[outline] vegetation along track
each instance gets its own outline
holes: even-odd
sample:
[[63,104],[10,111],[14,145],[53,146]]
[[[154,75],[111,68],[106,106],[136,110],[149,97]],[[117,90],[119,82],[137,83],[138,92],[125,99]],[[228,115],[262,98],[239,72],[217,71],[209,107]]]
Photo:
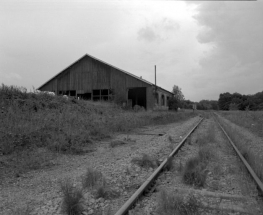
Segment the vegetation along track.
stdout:
[[[231,145],[222,128],[212,114],[206,114],[205,118],[196,131],[183,139],[173,152],[174,153],[178,152],[172,160],[172,154],[168,157],[133,195],[119,210],[115,215],[127,214],[128,210],[130,215],[145,215],[150,214],[154,215],[209,214],[263,214],[261,193],[258,185],[256,185],[243,163],[241,163],[239,158]],[[157,179],[158,172],[162,172]],[[179,151],[180,145],[184,145]],[[138,199],[141,194],[143,196]]]

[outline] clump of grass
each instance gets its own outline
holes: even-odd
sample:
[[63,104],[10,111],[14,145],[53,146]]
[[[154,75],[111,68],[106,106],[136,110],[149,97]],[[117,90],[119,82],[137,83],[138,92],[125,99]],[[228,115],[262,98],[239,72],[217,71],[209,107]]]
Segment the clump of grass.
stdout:
[[125,172],[127,175],[131,175],[131,171],[129,167],[128,166],[125,168]]
[[114,140],[110,142],[110,147],[112,147],[112,148],[126,144],[126,142],[121,140]]
[[216,178],[220,177],[223,171],[222,166],[220,164],[216,164],[218,165],[214,166],[213,170],[213,174],[215,178]]
[[182,172],[183,168],[183,166],[181,160],[179,162],[178,171],[181,172]]
[[82,185],[84,189],[87,188],[92,188],[99,184],[103,184],[105,180],[101,172],[94,170],[90,168],[89,167],[84,175],[83,174],[82,181]]
[[198,138],[197,140],[196,138],[196,144],[197,142],[199,146],[202,147],[210,143],[214,143],[215,141],[215,128],[213,124],[212,126],[210,126],[207,130],[205,134],[201,134]]
[[133,158],[131,162],[134,163],[139,166],[143,168],[156,168],[158,165],[158,160],[152,158],[148,155],[147,154],[143,154],[142,157],[134,158]]
[[209,146],[205,146],[201,148],[200,148],[198,152],[198,156],[201,162],[206,163],[210,160],[211,160],[211,159],[214,155],[213,149]]
[[169,134],[168,139],[170,143],[174,143],[174,140],[173,139]]
[[109,199],[117,197],[119,194],[119,193],[108,187],[106,180],[103,176],[101,172],[88,168],[85,174],[82,178],[82,186],[84,189],[87,188],[95,189],[94,192],[94,193],[95,198],[102,198]]
[[183,180],[186,184],[193,185],[199,187],[203,187],[205,184],[206,179],[208,171],[208,170],[205,169],[205,164],[202,162],[201,162],[200,158],[196,157],[192,158],[190,158],[186,163],[184,169],[183,176]]
[[174,168],[173,157],[169,157],[166,164],[164,168],[164,171],[170,171]]
[[106,183],[106,182],[102,184],[96,188],[95,194],[95,198],[99,198],[110,199],[116,198],[120,196],[120,193],[110,188]]
[[162,215],[195,215],[199,214],[198,209],[200,205],[200,204],[195,197],[195,196],[190,194],[189,196],[184,197],[180,195],[176,195],[171,193],[169,193],[164,190],[162,190],[159,195],[158,200],[157,214]]
[[130,210],[128,215],[147,215],[148,213],[144,210],[145,209],[140,207],[136,207],[134,208],[131,210]]
[[188,144],[191,145],[192,145],[192,137],[190,135],[187,139]]
[[74,187],[72,182],[68,179],[63,182],[61,182],[61,190],[63,195],[62,206],[62,212],[68,215],[81,215],[84,209],[82,204],[83,196],[82,190],[75,187]]

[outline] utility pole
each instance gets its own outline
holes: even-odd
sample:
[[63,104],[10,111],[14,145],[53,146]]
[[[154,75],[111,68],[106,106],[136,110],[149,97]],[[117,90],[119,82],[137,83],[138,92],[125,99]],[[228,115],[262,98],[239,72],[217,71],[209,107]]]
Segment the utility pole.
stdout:
[[155,67],[155,97],[157,103],[157,91],[156,78],[156,64]]

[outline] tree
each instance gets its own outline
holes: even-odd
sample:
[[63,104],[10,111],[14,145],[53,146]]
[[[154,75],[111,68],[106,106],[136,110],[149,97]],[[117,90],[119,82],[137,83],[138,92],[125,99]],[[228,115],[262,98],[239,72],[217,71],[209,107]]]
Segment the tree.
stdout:
[[232,94],[231,94],[228,92],[224,93],[223,93],[219,95],[218,105],[220,110],[229,110],[229,106],[231,102],[232,98]]
[[174,95],[173,97],[169,99],[168,104],[170,110],[177,110],[178,108],[183,106],[184,98],[184,96],[181,90],[182,89],[175,85],[174,84],[172,92]]
[[174,96],[177,100],[182,102],[183,100],[184,102],[184,96],[182,92],[181,88],[176,85],[174,85],[173,88],[172,93],[174,93]]

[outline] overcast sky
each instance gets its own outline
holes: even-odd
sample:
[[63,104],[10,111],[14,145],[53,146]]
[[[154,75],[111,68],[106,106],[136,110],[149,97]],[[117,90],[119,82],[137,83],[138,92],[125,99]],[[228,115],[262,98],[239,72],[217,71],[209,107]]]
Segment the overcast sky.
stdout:
[[29,89],[36,88],[87,53],[93,56],[154,83],[154,65],[157,65],[157,85],[171,91],[174,84],[180,86],[186,99],[197,101],[204,99],[210,99],[217,100],[220,93],[225,92],[247,94],[253,94],[263,90],[263,1],[236,1],[192,2],[176,1],[98,1],[85,1],[31,0],[8,1],[0,0],[0,84],[23,86]]

